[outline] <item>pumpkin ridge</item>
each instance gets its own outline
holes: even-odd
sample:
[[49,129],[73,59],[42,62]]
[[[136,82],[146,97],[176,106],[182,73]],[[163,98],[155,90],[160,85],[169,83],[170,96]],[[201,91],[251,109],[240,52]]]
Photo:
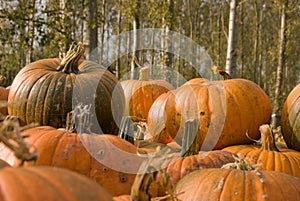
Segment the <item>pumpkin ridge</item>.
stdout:
[[[294,130],[294,128],[296,128],[297,123],[300,121],[300,106],[298,111],[295,110],[297,109],[293,108],[297,106],[297,102],[300,102],[300,97],[299,95],[296,99],[295,97],[295,101],[293,101],[293,102],[289,108],[289,110],[290,110],[288,114],[289,114],[289,118],[288,119],[290,122],[291,127],[293,128],[292,130]],[[291,117],[293,117],[294,115],[294,118],[293,118],[291,123]],[[294,114],[293,116],[290,114]]]
[[[55,160],[56,158],[54,157],[52,157],[57,155],[56,152],[58,152],[58,148],[62,138],[65,137],[66,133],[67,134],[69,133],[65,131],[61,131],[58,136],[57,134],[55,137],[59,137],[56,143],[52,152],[50,165],[55,166]],[[51,131],[47,134],[48,133],[43,134],[47,136],[48,134],[50,138],[51,135],[52,137],[52,133],[56,133],[57,131],[56,129]]]
[[[54,182],[51,176],[49,175],[48,177],[41,172],[39,171],[33,171],[29,168],[22,168],[18,169],[23,173],[21,174],[27,174],[32,176],[30,177],[35,177],[39,180],[45,181],[42,183],[47,183],[47,187],[51,187],[51,189],[55,190],[55,192],[60,194],[59,197],[65,198],[62,200],[68,200],[67,197],[68,197],[68,193],[64,192],[66,193],[63,192],[64,186],[55,184],[58,182]],[[26,185],[24,185],[24,186],[26,190]],[[60,189],[59,191],[56,189]],[[59,182],[58,184],[60,184]],[[24,191],[26,191],[25,189]]]
[[[36,97],[33,98],[37,100],[36,103],[36,104],[34,108],[31,109],[36,112],[32,112],[32,115],[34,115],[34,122],[37,118],[36,113],[41,116],[41,121],[44,117],[44,112],[40,112],[43,111],[44,111],[44,105],[45,103],[40,104],[39,100],[44,100],[44,99],[46,96],[46,91],[41,89],[44,85],[39,87],[35,90],[38,90],[38,93]],[[46,74],[46,73],[39,77],[40,78],[36,79],[36,82],[33,86],[32,84],[32,88],[36,86],[34,85],[37,83],[42,79],[46,80],[45,81],[45,84],[49,84],[52,78],[51,74]],[[27,119],[24,121],[27,122]],[[42,122],[38,122],[39,124]],[[47,88],[48,90],[48,87]]]
[[[20,191],[21,189],[25,194],[26,192],[28,196],[30,196],[25,189],[28,188],[28,185],[25,185],[23,181],[24,180],[20,178],[19,174],[17,174],[13,173],[12,169],[4,169],[8,172],[7,176],[8,174],[10,178],[10,180],[17,180],[19,185],[20,184],[22,184],[17,186],[17,189],[15,189],[15,192],[18,192],[18,187]],[[4,188],[2,187],[2,183],[1,181],[2,181],[6,180],[2,177],[1,176],[0,186],[0,190],[1,189],[5,189],[5,182],[4,184]],[[2,200],[8,201],[12,199],[11,197],[6,197]],[[5,192],[3,196],[8,195],[10,194]],[[5,173],[4,175],[1,175],[5,177]],[[16,188],[15,186],[14,188]]]
[[[56,102],[57,101],[55,96],[58,92],[56,91],[58,90],[57,87],[58,81],[61,76],[55,75],[48,78],[51,79],[51,80],[47,89],[46,94],[44,101],[44,109],[43,109],[45,116],[47,116],[52,113],[53,117],[46,120],[47,119],[43,119],[43,124],[44,124],[48,125],[52,120],[57,118],[56,116],[60,116],[58,118],[61,118],[61,114],[59,111],[60,108],[58,107],[54,114],[53,108],[48,106],[48,105],[52,105],[53,106]],[[53,127],[59,127],[59,126],[55,121],[55,126]],[[53,125],[52,123],[49,125]],[[60,73],[59,75],[61,75]],[[59,95],[60,97],[60,94]]]
[[[239,116],[238,121],[240,122],[236,122],[236,125],[239,125],[239,129],[238,127],[237,130],[242,130],[241,125],[243,125],[243,121],[241,121],[242,117],[241,118],[242,113],[240,109],[240,101],[233,95],[235,94],[232,90],[236,88],[231,87],[227,87],[226,84],[223,84],[224,88],[224,90],[226,101],[226,106],[227,108],[229,104],[232,104],[228,101],[230,101],[231,98],[232,100],[232,102],[236,106],[232,106],[232,110],[234,107],[234,110],[235,114]],[[228,111],[229,112],[231,112],[226,109],[225,114],[226,116]],[[225,123],[226,119],[225,118],[224,124],[227,124]],[[234,86],[237,87],[239,87],[239,85]],[[227,82],[230,81],[229,79]],[[223,130],[224,132],[224,127]]]

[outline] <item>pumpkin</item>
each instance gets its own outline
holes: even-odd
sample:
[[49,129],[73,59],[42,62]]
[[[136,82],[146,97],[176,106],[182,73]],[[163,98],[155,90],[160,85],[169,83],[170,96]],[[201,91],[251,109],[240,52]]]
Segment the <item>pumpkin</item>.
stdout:
[[214,150],[212,151],[200,151],[199,154],[189,156],[185,157],[181,157],[179,154],[175,154],[163,163],[162,167],[170,177],[173,183],[175,184],[182,178],[186,175],[189,174],[194,171],[203,169],[208,168],[219,168],[228,163],[233,162],[234,162],[233,154],[229,152],[225,151],[218,150]]
[[251,139],[259,139],[259,126],[270,122],[271,112],[271,107],[269,99],[265,92],[258,85],[251,81],[244,79],[233,79],[218,81],[212,81],[202,82],[205,80],[201,78],[199,83],[192,80],[180,87],[172,91],[169,96],[165,97],[165,102],[164,107],[157,110],[163,110],[164,116],[161,111],[156,112],[152,112],[153,116],[147,117],[158,122],[165,121],[166,133],[172,137],[178,144],[182,144],[185,122],[190,119],[199,119],[199,124],[198,131],[196,136],[197,140],[197,147],[196,151],[203,150],[221,149],[227,146],[231,145],[252,143]]
[[[25,141],[35,147],[39,155],[36,162],[25,162],[23,166],[39,165],[54,166],[68,169],[77,172],[90,178],[95,181],[108,191],[113,196],[125,194],[129,194],[134,179],[142,159],[136,155],[137,151],[136,147],[115,135],[104,134],[100,135],[94,134],[80,134],[68,132],[63,129],[58,129],[48,126],[39,126],[41,127],[31,128],[22,132],[22,136],[26,136]],[[14,155],[12,152],[7,153],[3,147],[0,147],[1,158],[14,166],[18,166],[20,162]]]
[[4,88],[6,87],[1,87],[0,85],[0,113],[5,116],[9,113],[8,112],[7,105],[6,106],[8,99],[9,89]]
[[272,131],[269,125],[263,125],[260,127],[261,137],[261,146],[255,145],[237,145],[224,148],[223,150],[236,154],[242,154],[247,161],[252,164],[261,164],[258,168],[260,170],[270,170],[282,172],[295,176],[300,178],[300,174],[299,170],[300,164],[300,152],[290,149],[283,147],[277,148]]
[[169,92],[162,94],[154,101],[149,110],[147,120],[147,132],[146,134],[149,140],[156,142],[164,143],[165,144],[170,143],[174,140],[173,139],[170,134],[166,133],[166,115],[164,109],[166,106],[166,101],[168,97],[172,94],[172,91],[169,91]]
[[60,168],[36,166],[37,167],[22,167],[16,168],[8,167],[0,169],[0,188],[2,189],[0,195],[1,200],[21,201],[25,200],[38,201],[44,200],[77,201],[87,200],[100,201],[112,201],[112,197],[99,185],[88,178],[75,172]]
[[140,75],[139,80],[125,80],[120,82],[124,91],[126,104],[125,111],[125,116],[133,116],[138,117],[143,119],[147,119],[149,110],[154,101],[162,94],[171,90],[175,88],[172,85],[166,81],[162,80],[149,80],[148,73],[148,67],[145,67],[140,70]]
[[272,171],[262,171],[254,170],[250,171],[231,169],[209,168],[211,169],[206,169],[195,171],[187,175],[177,183],[173,194],[178,200],[201,201],[207,200],[214,201],[225,201],[230,200],[241,201],[248,200],[246,201],[269,200],[278,200],[293,201],[299,198],[300,194],[300,179],[284,173]]
[[74,47],[72,45],[65,58],[55,58],[43,59],[33,62],[21,69],[14,79],[10,89],[8,100],[9,106],[8,111],[9,115],[17,116],[20,120],[21,125],[25,125],[33,122],[58,128],[65,127],[67,113],[71,111],[77,104],[90,105],[92,113],[91,120],[91,128],[94,133],[105,133],[118,134],[118,125],[122,118],[124,107],[124,93],[116,77],[102,66],[94,62],[81,59],[84,53],[84,45],[80,43]]
[[289,94],[287,97],[283,106],[281,118],[281,129],[283,137],[288,147],[295,150],[300,151],[300,124],[299,120],[300,116],[300,82]]

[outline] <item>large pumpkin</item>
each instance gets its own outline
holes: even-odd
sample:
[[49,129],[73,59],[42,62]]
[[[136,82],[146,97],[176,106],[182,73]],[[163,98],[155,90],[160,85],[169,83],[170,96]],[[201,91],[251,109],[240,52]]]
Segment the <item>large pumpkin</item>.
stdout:
[[44,200],[53,201],[57,200],[64,201],[81,201],[85,200],[94,201],[112,201],[112,197],[99,185],[88,178],[75,172],[60,168],[41,166],[37,167],[22,167],[16,168],[8,167],[0,169],[0,189],[2,189],[0,193],[0,200],[19,201],[29,200],[32,201],[39,201]]
[[120,82],[124,91],[126,104],[125,111],[125,116],[133,116],[138,117],[143,119],[147,119],[149,110],[154,101],[162,94],[175,88],[171,84],[164,80],[149,80],[148,75],[148,67],[143,67],[140,72],[140,76],[139,80],[125,80]]
[[300,114],[300,82],[290,93],[285,101],[282,111],[281,122],[281,129],[283,137],[286,143],[289,148],[294,149],[300,151],[300,120],[299,122]]
[[204,201],[208,200],[213,201],[226,201],[230,200],[239,201],[247,201],[270,200],[268,201],[277,200],[281,200],[290,201],[299,200],[300,194],[300,179],[284,173],[272,171],[248,171],[232,169],[221,169],[211,168],[209,169],[199,170],[187,175],[178,182],[175,188],[174,196],[179,200],[190,201]]
[[177,154],[175,154],[163,163],[162,167],[170,177],[171,181],[175,184],[182,178],[186,175],[189,174],[194,171],[203,169],[208,168],[220,168],[224,165],[231,162],[234,162],[233,154],[229,152],[225,151],[218,150],[215,150],[211,151],[207,151],[209,152],[202,151],[198,154],[185,157],[181,157]]
[[260,127],[261,137],[261,146],[255,145],[240,145],[230,146],[223,149],[224,150],[236,154],[242,154],[249,163],[254,164],[259,164],[258,170],[270,170],[282,172],[295,176],[300,178],[300,173],[299,169],[300,165],[300,152],[290,149],[282,147],[277,148],[272,131],[269,125],[263,125]]
[[[80,134],[68,132],[62,129],[58,129],[48,126],[42,126],[25,130],[21,135],[26,136],[25,141],[35,147],[36,147],[38,154],[38,158],[36,162],[25,162],[24,166],[37,165],[44,165],[65,168],[72,170],[89,177],[95,181],[108,191],[113,196],[121,195],[130,193],[131,186],[135,178],[136,173],[142,160],[136,155],[137,151],[136,147],[128,142],[114,135],[104,134],[100,135],[94,134]],[[14,166],[18,166],[20,162],[10,150],[5,149],[1,143],[0,151],[0,157],[9,163]]]
[[[253,82],[245,79],[232,79],[221,81],[206,81],[203,79],[189,81],[184,85],[172,91],[169,96],[165,96],[165,100],[164,107],[156,108],[163,111],[152,112],[153,116],[147,118],[159,122],[165,122],[166,131],[164,131],[179,143],[177,144],[182,144],[185,122],[190,119],[199,119],[199,128],[197,134],[197,140],[198,150],[203,150],[220,149],[230,145],[252,143],[251,139],[260,139],[259,126],[266,123],[269,123],[271,115],[271,107],[269,99],[265,92],[259,86]],[[156,132],[154,135],[158,135]]]
[[39,60],[24,67],[16,76],[11,86],[8,101],[10,106],[8,109],[9,115],[17,116],[20,120],[22,126],[36,121],[40,125],[46,125],[58,128],[65,127],[67,113],[71,111],[78,104],[91,105],[91,127],[94,133],[108,133],[117,134],[118,130],[118,125],[122,118],[124,107],[124,93],[115,76],[99,64],[89,61],[81,59],[84,53],[84,46],[80,43],[69,51],[64,59],[52,58]]

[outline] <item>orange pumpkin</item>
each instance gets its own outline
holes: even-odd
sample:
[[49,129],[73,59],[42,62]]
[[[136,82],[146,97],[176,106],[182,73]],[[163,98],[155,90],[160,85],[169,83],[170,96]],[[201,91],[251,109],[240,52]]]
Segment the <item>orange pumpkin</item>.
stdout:
[[253,164],[257,164],[261,165],[257,168],[260,170],[270,170],[282,172],[295,176],[300,178],[300,174],[299,170],[300,164],[300,152],[290,149],[282,147],[281,148],[277,148],[275,143],[273,134],[271,129],[269,125],[264,125],[260,126],[262,146],[254,145],[237,145],[224,148],[223,150],[236,154],[242,154],[249,163]]
[[84,47],[82,43],[79,44],[70,48],[64,59],[56,58],[42,59],[29,64],[20,70],[13,81],[10,90],[8,101],[9,105],[8,110],[9,115],[16,116],[20,119],[21,125],[26,125],[33,122],[57,128],[65,127],[67,113],[74,109],[77,104],[90,105],[91,109],[94,113],[91,117],[92,131],[98,133],[109,133],[118,135],[118,125],[122,118],[124,107],[124,93],[116,77],[102,66],[94,62],[82,59],[84,52]]
[[[68,132],[63,129],[58,129],[48,126],[42,126],[25,130],[21,135],[26,136],[25,141],[37,148],[38,158],[35,164],[38,165],[44,165],[65,168],[75,171],[90,178],[95,181],[108,191],[113,196],[115,196],[129,193],[137,171],[141,162],[140,158],[136,156],[137,148],[128,142],[114,135],[102,134],[103,135],[89,134],[80,134]],[[0,147],[1,153],[1,158],[14,166],[18,166],[20,162],[10,150]],[[24,165],[27,166],[34,165],[34,162],[25,162]]]
[[16,168],[8,167],[0,169],[0,186],[1,190],[0,195],[1,200],[22,201],[26,200],[35,201],[47,200],[74,201],[90,200],[97,201],[112,201],[112,197],[99,185],[88,178],[75,172],[60,168],[36,166],[37,167],[22,167]]
[[178,144],[182,144],[185,122],[190,119],[199,119],[199,128],[197,134],[197,142],[198,150],[205,150],[220,149],[230,145],[252,143],[250,139],[259,139],[259,126],[270,122],[271,112],[271,105],[267,95],[258,85],[251,81],[244,79],[232,79],[221,81],[210,81],[204,82],[202,78],[198,84],[192,80],[180,87],[172,91],[170,95],[165,97],[165,107],[158,110],[163,110],[164,116],[161,112],[152,112],[151,120],[157,122],[165,122],[166,131]]
[[166,81],[162,80],[149,80],[148,75],[148,67],[143,67],[140,72],[140,76],[139,80],[125,80],[120,82],[124,91],[126,107],[125,108],[125,116],[133,116],[138,117],[143,119],[147,119],[149,110],[154,101],[162,94],[171,90],[175,88],[172,85]]
[[281,122],[281,129],[283,137],[288,147],[295,150],[300,151],[300,120],[299,122],[300,114],[300,82],[289,94],[286,100],[285,101],[282,111]]
[[238,201],[277,200],[293,201],[299,199],[300,193],[299,191],[300,187],[300,179],[284,173],[272,171],[248,171],[232,169],[225,169],[209,168],[211,169],[206,169],[195,171],[187,175],[178,182],[175,188],[174,196],[179,200],[200,201],[208,200],[213,201],[226,201],[230,200]]
[[202,151],[198,154],[185,157],[180,157],[179,154],[175,154],[169,159],[164,162],[162,166],[163,168],[170,177],[173,183],[175,184],[182,178],[186,175],[189,174],[194,171],[203,169],[208,168],[219,168],[228,163],[233,162],[234,162],[233,154],[229,152],[225,151],[215,150],[213,151],[207,151],[209,152]]

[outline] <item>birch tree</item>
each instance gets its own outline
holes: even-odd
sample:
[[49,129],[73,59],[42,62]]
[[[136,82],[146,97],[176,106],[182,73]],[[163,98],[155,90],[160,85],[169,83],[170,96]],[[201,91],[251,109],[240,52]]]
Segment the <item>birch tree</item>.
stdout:
[[231,0],[230,3],[230,13],[229,18],[228,37],[227,55],[226,58],[226,65],[225,69],[227,73],[228,73],[233,77],[235,77],[235,73],[237,66],[237,34],[238,32],[237,31],[238,29],[236,21],[236,8],[238,4],[239,0]]

